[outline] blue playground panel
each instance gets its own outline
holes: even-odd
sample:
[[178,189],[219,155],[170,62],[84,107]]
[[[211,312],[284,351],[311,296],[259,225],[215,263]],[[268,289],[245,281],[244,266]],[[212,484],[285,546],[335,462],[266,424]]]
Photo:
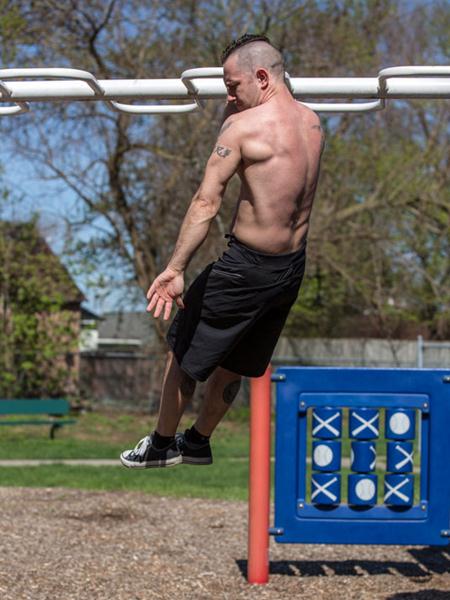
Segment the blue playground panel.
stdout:
[[[275,487],[275,526],[272,530],[278,543],[446,545],[450,544],[450,374],[448,370],[281,367],[272,378],[277,382]],[[385,423],[386,446],[389,450],[389,469],[384,476],[377,477],[368,458],[362,454],[355,460],[362,465],[348,477],[348,504],[342,502],[341,486],[347,475],[341,473],[341,442],[344,437],[349,437],[356,452],[367,453],[366,446],[378,444],[382,417]],[[418,439],[420,451],[420,473],[413,473],[412,453],[414,438]],[[313,437],[312,447],[317,456],[308,456],[307,434]],[[420,493],[420,501],[414,504],[414,481]],[[376,499],[377,490],[384,491],[384,503]],[[307,476],[307,458],[311,459],[312,474]],[[344,415],[348,416],[348,426],[343,427]]]

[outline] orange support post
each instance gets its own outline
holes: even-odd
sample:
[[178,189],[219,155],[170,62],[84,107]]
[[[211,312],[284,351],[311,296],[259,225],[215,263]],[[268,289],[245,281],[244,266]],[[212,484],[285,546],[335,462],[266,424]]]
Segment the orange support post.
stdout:
[[256,584],[264,584],[268,582],[269,568],[269,524],[270,502],[270,481],[271,403],[271,368],[270,365],[262,377],[251,379],[250,386],[250,454],[249,477],[249,513],[248,536],[248,563],[247,578],[249,583]]

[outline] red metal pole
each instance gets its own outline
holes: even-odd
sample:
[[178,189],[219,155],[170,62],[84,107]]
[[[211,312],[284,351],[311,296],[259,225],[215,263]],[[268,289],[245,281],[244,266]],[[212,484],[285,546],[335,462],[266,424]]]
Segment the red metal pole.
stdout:
[[247,578],[249,583],[256,584],[264,584],[268,582],[269,562],[269,524],[270,502],[270,441],[271,428],[270,424],[271,410],[271,368],[270,365],[262,377],[251,379],[250,384],[250,453],[249,476],[249,512],[248,535],[248,567]]

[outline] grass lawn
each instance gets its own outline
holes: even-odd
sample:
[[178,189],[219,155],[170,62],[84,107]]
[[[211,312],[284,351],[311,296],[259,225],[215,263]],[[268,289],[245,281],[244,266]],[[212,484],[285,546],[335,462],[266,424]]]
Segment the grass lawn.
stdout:
[[[0,460],[28,458],[54,459],[87,458],[104,458],[117,459],[123,449],[134,447],[138,441],[154,428],[156,419],[146,414],[123,414],[112,411],[103,411],[82,414],[76,417],[78,423],[63,427],[57,431],[54,441],[48,438],[49,426],[6,426],[0,428]],[[213,439],[215,457],[225,456],[243,458],[248,454],[247,421],[239,415],[237,419],[228,419],[219,425]],[[189,426],[194,418],[188,416],[182,421],[180,431]]]
[[[244,501],[247,497],[248,475],[248,411],[238,408],[233,416],[225,420],[217,429],[212,444],[214,456],[213,466],[197,467],[185,465],[164,469],[148,469],[137,471],[122,467],[118,459],[120,452],[127,448],[131,448],[154,427],[155,419],[148,415],[124,414],[105,410],[79,415],[77,423],[58,430],[54,440],[48,439],[49,426],[17,426],[0,428],[0,460],[17,459],[83,459],[96,458],[117,460],[117,466],[76,466],[59,464],[27,467],[0,467],[0,486],[31,486],[48,487],[59,486],[83,489],[143,491],[157,495],[216,498]],[[187,416],[182,423],[181,429],[192,424],[192,417]]]

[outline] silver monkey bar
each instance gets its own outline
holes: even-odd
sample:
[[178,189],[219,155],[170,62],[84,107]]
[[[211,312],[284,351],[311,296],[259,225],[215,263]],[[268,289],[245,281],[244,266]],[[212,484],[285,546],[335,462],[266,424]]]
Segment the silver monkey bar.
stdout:
[[[168,114],[192,112],[203,108],[205,100],[226,99],[226,88],[223,81],[223,69],[214,67],[189,69],[183,72],[180,79],[98,80],[90,72],[69,68],[42,68],[0,69],[0,116],[10,116],[27,112],[30,108],[29,103],[35,101],[102,101],[112,110],[132,114]],[[294,96],[300,101],[304,98],[329,98],[364,99],[364,102],[348,103],[303,103],[317,112],[370,112],[384,109],[387,99],[450,99],[450,66],[402,66],[382,69],[376,77],[305,78],[291,77],[286,72],[286,82]],[[137,104],[123,103],[123,100],[191,100],[190,103],[165,105],[155,104]]]

